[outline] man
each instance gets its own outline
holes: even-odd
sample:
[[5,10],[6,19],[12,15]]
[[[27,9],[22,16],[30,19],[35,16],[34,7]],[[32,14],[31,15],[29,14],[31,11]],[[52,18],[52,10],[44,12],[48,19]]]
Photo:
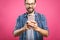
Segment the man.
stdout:
[[[14,34],[14,36],[19,36],[19,40],[43,40],[43,36],[47,37],[48,36],[48,27],[47,26],[46,20],[43,14],[40,14],[36,12],[34,9],[36,5],[36,0],[25,0],[25,6],[26,6],[26,10],[28,11],[22,15],[19,16],[17,20],[16,26],[13,34]],[[29,16],[29,15],[31,15]],[[31,16],[31,17],[30,17]]]

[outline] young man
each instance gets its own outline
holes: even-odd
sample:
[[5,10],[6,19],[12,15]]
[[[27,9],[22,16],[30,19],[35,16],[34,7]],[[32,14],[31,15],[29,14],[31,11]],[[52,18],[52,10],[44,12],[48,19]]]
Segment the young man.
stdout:
[[40,14],[38,13],[34,10],[36,5],[36,0],[25,0],[25,4],[27,12],[19,16],[17,20],[16,26],[14,31],[14,35],[17,36],[19,36],[19,40],[43,40],[43,36],[47,37],[48,35],[48,29],[47,25],[46,20],[43,14]]

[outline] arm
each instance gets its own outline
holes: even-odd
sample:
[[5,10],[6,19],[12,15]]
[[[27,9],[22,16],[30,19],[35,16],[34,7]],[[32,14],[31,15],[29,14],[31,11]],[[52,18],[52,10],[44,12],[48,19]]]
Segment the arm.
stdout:
[[20,34],[27,30],[29,29],[28,26],[28,24],[25,24],[24,27],[23,27],[19,29],[15,30],[13,34],[15,35],[13,36],[17,36],[22,35]]
[[38,32],[43,35],[43,36],[48,37],[48,31],[40,28],[38,26],[36,29],[37,33]]
[[[40,28],[41,27],[38,27],[37,23],[33,21],[32,20],[29,24],[34,30],[38,32],[42,35],[46,37],[48,36],[48,30]],[[45,26],[45,28],[46,28],[46,27]]]
[[[38,32],[42,35],[46,37],[48,36],[48,29],[46,19],[42,14],[41,17],[41,21],[40,19],[42,26],[42,28],[40,28],[37,24],[37,22],[31,21],[33,23],[30,23],[30,24],[33,28],[34,30]],[[36,24],[31,24],[34,23]]]
[[24,26],[23,28],[19,29],[18,29],[13,32],[14,36],[18,36],[22,34],[20,33],[23,33],[25,30]]
[[18,36],[22,34],[20,33],[23,33],[25,31],[25,27],[27,27],[26,23],[23,28],[22,25],[22,17],[20,15],[17,19],[16,25],[14,30],[13,33],[14,36]]
[[48,32],[47,21],[44,15],[42,13],[41,17],[41,21],[43,29],[38,27],[37,29],[39,29],[37,31],[44,36],[48,37],[46,36],[48,36]]

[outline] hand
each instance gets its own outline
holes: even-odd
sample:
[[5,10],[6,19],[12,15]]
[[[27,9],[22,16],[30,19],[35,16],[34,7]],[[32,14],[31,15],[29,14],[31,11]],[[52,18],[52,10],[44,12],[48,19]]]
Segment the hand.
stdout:
[[27,24],[25,24],[23,28],[25,29],[23,30],[28,30]]
[[31,22],[29,21],[28,20],[24,26],[25,31],[26,30],[30,29],[30,25],[27,25]]
[[27,24],[31,26],[29,27],[31,27],[35,30],[37,31],[38,27],[39,28],[36,21],[31,21]]

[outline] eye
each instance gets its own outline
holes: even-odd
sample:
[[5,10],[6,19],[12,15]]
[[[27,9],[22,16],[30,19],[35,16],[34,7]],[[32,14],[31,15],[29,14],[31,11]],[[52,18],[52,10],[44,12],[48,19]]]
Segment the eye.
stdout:
[[30,5],[29,3],[25,3],[25,4]]
[[34,5],[36,3],[31,3],[31,5]]
[[26,3],[26,5],[34,5],[36,3]]

